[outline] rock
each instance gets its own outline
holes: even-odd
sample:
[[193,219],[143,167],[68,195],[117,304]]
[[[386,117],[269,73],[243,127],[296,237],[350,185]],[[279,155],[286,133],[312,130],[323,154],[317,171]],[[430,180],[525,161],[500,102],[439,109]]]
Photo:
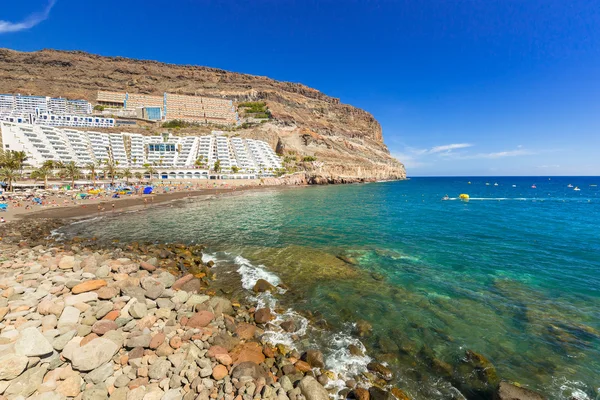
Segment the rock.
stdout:
[[133,303],[129,309],[129,314],[133,317],[137,319],[139,319],[145,317],[148,313],[148,311],[146,305],[142,303],[138,302],[134,303]]
[[140,261],[140,267],[145,270],[151,272],[155,271],[156,270],[156,266],[151,264],[151,263],[143,261]]
[[164,333],[163,332],[159,332],[153,336],[150,342],[148,347],[151,349],[157,349],[160,345],[164,343],[165,339],[166,338]]
[[389,381],[393,378],[393,374],[391,370],[385,366],[379,363],[373,362],[371,362],[367,364],[367,369],[372,372],[373,372],[382,379]]
[[239,364],[234,368],[232,369],[231,376],[233,378],[239,379],[242,377],[251,377],[255,379],[266,376],[265,372],[256,362],[246,361]]
[[88,343],[84,346],[74,349],[72,354],[71,363],[73,368],[82,371],[90,371],[96,369],[101,365],[108,362],[117,352],[119,348],[115,342],[105,338],[97,338]]
[[92,331],[96,334],[101,336],[112,330],[116,330],[118,328],[117,324],[113,321],[107,320],[102,320],[95,322],[92,327]]
[[316,350],[308,350],[303,354],[301,359],[306,362],[312,367],[317,368],[323,368],[325,367],[324,362],[323,355],[320,351]]
[[141,280],[141,285],[145,292],[145,296],[153,300],[157,299],[161,296],[165,289],[165,285],[161,282],[153,278],[148,277]]
[[59,329],[65,327],[70,328],[74,327],[78,323],[81,312],[77,308],[70,306],[64,308],[60,317],[57,325]]
[[310,376],[306,376],[301,379],[298,385],[298,389],[299,387],[303,396],[308,400],[329,400],[329,395],[326,389],[314,378]]
[[207,304],[212,309],[215,316],[220,316],[224,314],[227,315],[233,315],[233,308],[230,300],[222,297],[215,296],[210,299]]
[[107,285],[106,281],[102,279],[97,279],[99,280],[92,280],[81,283],[72,288],[72,292],[73,294],[77,294],[91,291],[99,289],[102,287]]
[[170,288],[175,284],[176,280],[174,276],[168,272],[162,272],[156,279],[160,281],[166,288]]
[[15,378],[21,374],[26,368],[28,363],[28,359],[26,355],[8,354],[0,357],[0,380],[11,380]]
[[79,303],[86,303],[97,300],[98,298],[98,294],[94,292],[85,292],[87,293],[83,293],[76,295],[69,296],[65,298],[65,305],[68,306],[73,306]]
[[516,386],[506,381],[502,381],[499,385],[497,391],[495,395],[494,400],[545,400],[546,398],[540,394],[529,389],[524,388]]
[[263,279],[258,279],[253,288],[253,291],[257,293],[270,291],[269,292],[275,293],[277,292],[277,288],[269,282]]
[[119,388],[127,386],[131,380],[130,379],[127,375],[123,374],[117,377],[114,382],[114,386],[117,388]]
[[287,392],[288,392],[294,389],[293,385],[289,377],[284,375],[280,378],[279,382],[282,388]]
[[15,354],[31,357],[34,356],[43,356],[51,353],[55,350],[45,337],[34,327],[30,327],[23,330],[20,335],[15,344]]
[[358,320],[356,323],[356,327],[358,335],[361,337],[367,337],[371,335],[373,329],[371,324],[364,320]]
[[82,379],[77,373],[76,375],[72,375],[57,384],[56,391],[61,394],[67,397],[75,397],[79,395],[81,391],[81,387],[83,383]]
[[183,398],[181,394],[179,389],[171,389],[164,393],[164,394],[161,400],[180,400]]
[[411,400],[411,399],[405,392],[398,388],[394,387],[391,390],[392,395],[398,400]]
[[223,365],[218,365],[213,369],[212,373],[212,377],[216,380],[219,381],[226,377],[228,375],[228,371],[226,367]]
[[[172,287],[173,290],[181,290],[182,286],[186,283],[195,278],[192,274],[188,274],[178,279],[171,285],[167,285],[164,281],[159,278],[160,281],[164,283],[166,287]],[[162,273],[161,276],[162,278]]]
[[294,320],[289,320],[281,323],[280,326],[283,330],[289,333],[294,332],[298,329],[297,328]]
[[58,266],[59,268],[64,270],[69,269],[73,269],[75,265],[75,257],[71,256],[63,256],[59,262]]
[[311,371],[311,366],[306,362],[299,360],[294,365],[298,370],[298,371],[306,373],[307,372]]
[[209,311],[200,311],[192,316],[185,325],[191,328],[202,328],[207,326],[214,318],[214,314]]
[[106,381],[109,377],[113,375],[114,369],[114,364],[112,361],[102,365],[90,372],[85,376],[85,380],[94,384],[98,384]]
[[369,392],[370,400],[395,400],[394,396],[389,392],[380,388],[376,387],[370,387]]
[[370,400],[370,398],[369,391],[363,388],[355,388],[349,393],[348,397],[349,399],[360,400]]
[[349,345],[348,349],[351,355],[359,357],[363,357],[364,355],[364,354],[361,349],[357,346],[353,344],[352,344],[350,345]]
[[216,354],[214,357],[217,361],[223,365],[227,366],[232,364],[232,357],[228,354]]
[[239,345],[231,351],[231,355],[234,363],[240,363],[244,362],[249,361],[259,364],[265,361],[265,357],[263,352],[263,348],[256,342],[247,342]]
[[159,359],[153,363],[149,368],[148,373],[149,378],[153,379],[160,380],[166,377],[168,372],[171,367],[171,362],[166,359]]
[[244,340],[248,340],[254,338],[255,333],[257,329],[255,325],[247,323],[241,322],[243,323],[239,323],[236,329],[236,334],[240,339]]
[[13,380],[3,394],[10,398],[13,395],[20,395],[24,397],[28,397],[36,391],[38,387],[42,384],[43,378],[48,368],[45,366],[39,366],[29,369]]
[[88,389],[83,392],[82,400],[104,400],[108,398],[108,392],[105,384],[98,384]]
[[254,318],[256,323],[261,324],[267,323],[275,318],[273,314],[271,312],[270,308],[263,308],[255,311],[255,313]]
[[130,336],[125,343],[126,347],[131,348],[139,347],[148,348],[150,344],[151,340],[151,338],[150,334],[141,334],[143,335],[134,336]]
[[97,294],[99,299],[105,300],[109,300],[119,295],[120,291],[118,287],[112,287],[104,286],[97,290]]

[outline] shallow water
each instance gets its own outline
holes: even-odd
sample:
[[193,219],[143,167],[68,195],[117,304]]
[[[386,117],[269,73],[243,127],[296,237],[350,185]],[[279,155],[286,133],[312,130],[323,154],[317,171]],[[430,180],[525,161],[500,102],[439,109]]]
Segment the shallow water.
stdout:
[[[295,190],[268,190],[150,209],[69,227],[68,234],[122,240],[204,243],[214,252],[224,272],[241,270],[247,287],[260,276],[285,282],[291,289],[279,298],[283,305],[301,311],[317,312],[328,322],[328,330],[340,335],[329,336],[328,367],[335,368],[350,362],[358,373],[360,359],[350,357],[345,347],[356,340],[355,321],[364,320],[372,325],[372,334],[361,339],[371,355],[388,362],[398,373],[397,384],[415,398],[456,398],[455,381],[432,366],[432,359],[458,369],[467,348],[485,356],[495,365],[498,375],[540,391],[554,399],[596,399],[600,385],[600,195],[599,178],[422,178],[401,182],[307,188]],[[468,192],[472,201],[440,201],[446,193],[452,198]],[[568,184],[582,189],[575,192]]]

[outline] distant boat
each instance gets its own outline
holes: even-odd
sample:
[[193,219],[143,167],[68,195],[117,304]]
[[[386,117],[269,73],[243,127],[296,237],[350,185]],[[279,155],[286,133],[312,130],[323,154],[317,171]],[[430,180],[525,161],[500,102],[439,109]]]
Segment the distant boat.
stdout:
[[494,183],[494,186],[498,186],[498,183]]
[[571,188],[573,188],[573,186],[574,185],[570,184],[566,187]]
[[515,188],[517,186],[513,184],[512,187]]
[[468,184],[471,184],[471,181],[469,181]]
[[590,187],[597,187],[597,184],[590,184]]
[[486,183],[486,186],[489,186],[490,184],[491,183]]
[[531,188],[536,189],[537,188],[535,184],[531,186]]
[[580,191],[581,189],[577,187],[576,187],[572,190],[576,191]]

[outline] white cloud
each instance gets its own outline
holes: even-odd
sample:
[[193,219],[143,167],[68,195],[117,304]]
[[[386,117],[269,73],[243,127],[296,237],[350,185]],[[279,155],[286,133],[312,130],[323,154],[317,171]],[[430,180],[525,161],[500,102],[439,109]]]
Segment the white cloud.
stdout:
[[514,150],[497,152],[476,154],[469,156],[465,156],[465,158],[482,158],[493,159],[507,157],[514,157],[518,156],[531,155],[536,153],[520,148]]
[[37,25],[47,19],[49,15],[51,10],[55,4],[57,0],[49,0],[49,1],[45,9],[40,12],[33,13],[27,17],[22,21],[18,22],[12,22],[8,21],[0,20],[0,34],[5,33],[13,32],[17,32],[29,29]]
[[457,144],[449,144],[447,145],[435,146],[428,151],[428,152],[432,154],[445,152],[446,153],[450,152],[453,150],[471,147],[473,146],[473,144],[465,143],[459,143]]

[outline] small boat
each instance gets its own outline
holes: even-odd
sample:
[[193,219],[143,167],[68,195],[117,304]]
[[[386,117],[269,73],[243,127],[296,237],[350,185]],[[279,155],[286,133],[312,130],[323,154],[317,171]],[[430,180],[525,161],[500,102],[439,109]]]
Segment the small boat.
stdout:
[[576,191],[580,191],[581,189],[577,187],[576,187],[572,190]]
[[494,183],[494,186],[498,186],[498,183]]
[[484,184],[487,186],[488,186],[491,184],[489,183]]
[[569,188],[573,188],[573,185],[572,184],[568,184],[567,188],[568,187]]
[[469,195],[467,194],[460,194],[459,197],[462,200],[469,200]]
[[471,181],[469,181],[468,184],[471,184]]
[[446,195],[441,199],[445,201],[450,199],[448,195]]
[[516,185],[513,184],[512,187],[515,188],[516,188]]
[[535,184],[531,186],[531,188],[536,189],[537,188]]

